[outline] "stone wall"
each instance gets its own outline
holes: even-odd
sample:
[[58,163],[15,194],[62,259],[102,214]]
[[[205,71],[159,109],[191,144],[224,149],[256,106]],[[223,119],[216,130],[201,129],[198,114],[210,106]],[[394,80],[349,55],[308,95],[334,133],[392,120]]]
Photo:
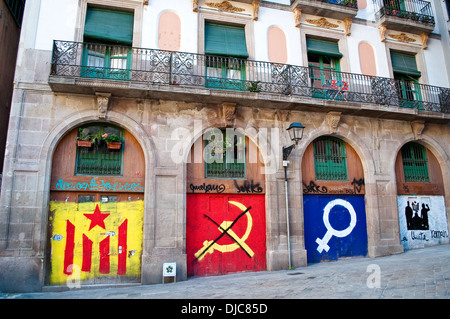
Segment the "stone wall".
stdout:
[[[291,144],[285,131],[290,122],[301,122],[306,128],[303,137],[289,158],[288,176],[291,247],[293,267],[306,266],[302,206],[301,162],[304,150],[316,137],[332,134],[350,144],[360,158],[364,171],[368,243],[368,256],[373,257],[403,252],[400,240],[395,171],[395,159],[402,145],[409,141],[416,140],[428,147],[438,160],[443,173],[444,185],[449,185],[448,162],[450,132],[447,125],[426,123],[420,132],[410,121],[381,119],[332,113],[247,107],[245,102],[237,104],[232,127],[244,129],[251,140],[259,146],[265,160],[281,157],[281,147]],[[42,285],[47,241],[47,220],[52,156],[55,148],[62,136],[79,125],[92,121],[99,121],[96,99],[94,95],[55,94],[44,85],[24,86],[15,90],[0,204],[0,254],[3,262],[22,260],[10,275],[19,277],[33,269],[34,274],[26,286],[14,289],[35,289]],[[186,164],[173,162],[172,149],[181,142],[172,135],[175,129],[182,128],[191,133],[187,140],[185,150],[188,151],[204,129],[211,127],[224,127],[226,123],[222,105],[165,100],[118,98],[112,96],[105,120],[122,127],[134,135],[144,151],[146,166],[144,229],[144,244],[142,283],[160,283],[160,265],[169,259],[179,263],[180,280],[186,278],[185,260]],[[267,270],[287,269],[287,247],[284,181],[284,172],[280,161],[270,165],[266,161],[266,176]],[[269,136],[269,143],[258,143],[266,141],[257,134],[264,131]],[[448,213],[450,200],[447,186],[445,200]],[[2,267],[3,277],[10,268]],[[276,140],[272,132],[280,134]]]

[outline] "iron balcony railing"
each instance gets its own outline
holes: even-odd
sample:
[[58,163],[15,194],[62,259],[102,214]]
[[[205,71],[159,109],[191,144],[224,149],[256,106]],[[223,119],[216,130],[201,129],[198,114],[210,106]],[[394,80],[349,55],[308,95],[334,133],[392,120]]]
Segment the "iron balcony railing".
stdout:
[[[330,4],[343,6],[350,7],[356,9],[358,9],[357,2],[357,0],[314,0],[314,1],[326,3]],[[297,0],[291,0],[291,6],[295,1]]]
[[167,85],[189,87],[200,87],[214,89],[290,95],[330,100],[355,102],[411,108],[429,111],[450,113],[450,89],[387,78],[362,75],[317,68],[217,56],[139,48],[60,41],[54,41],[51,71],[52,76],[101,79],[120,81],[131,81],[145,83],[149,85]]
[[435,25],[434,15],[432,10],[431,3],[427,1],[419,0],[374,0],[375,3],[376,19],[383,17],[384,15],[393,16],[418,22],[430,25]]

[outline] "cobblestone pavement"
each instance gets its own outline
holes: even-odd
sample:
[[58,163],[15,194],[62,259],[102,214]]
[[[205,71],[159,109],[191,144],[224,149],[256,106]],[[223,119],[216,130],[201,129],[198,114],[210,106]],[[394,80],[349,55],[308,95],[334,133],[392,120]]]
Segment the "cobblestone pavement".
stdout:
[[375,258],[357,258],[314,264],[293,270],[240,273],[221,276],[191,278],[186,281],[162,284],[107,288],[77,289],[61,292],[0,294],[0,299],[223,299],[263,299],[274,298],[278,299],[327,298],[383,299],[416,298],[450,299],[450,245],[441,245],[422,249],[411,250],[401,254]]

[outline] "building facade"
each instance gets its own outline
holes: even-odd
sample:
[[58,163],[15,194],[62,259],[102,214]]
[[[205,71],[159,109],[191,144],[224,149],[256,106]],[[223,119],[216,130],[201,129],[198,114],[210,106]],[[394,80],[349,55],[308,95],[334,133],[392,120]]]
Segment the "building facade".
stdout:
[[[161,283],[164,263],[176,263],[176,280],[244,271],[277,270],[346,257],[390,255],[416,248],[449,243],[450,163],[450,67],[448,13],[445,1],[313,1],[127,0],[40,0],[27,2],[16,70],[0,203],[0,290],[5,291],[33,291],[90,284]],[[284,148],[293,144],[286,129],[299,121],[305,126],[302,139],[298,141],[287,159],[282,157]]]
[[12,95],[13,91],[14,74],[22,20],[24,6],[25,0],[18,1],[4,0],[0,2],[0,41],[2,45],[0,49],[0,68],[1,72],[0,83],[0,111],[2,115],[0,119],[0,192],[1,190],[1,181],[2,177],[3,161],[5,153],[5,149]]

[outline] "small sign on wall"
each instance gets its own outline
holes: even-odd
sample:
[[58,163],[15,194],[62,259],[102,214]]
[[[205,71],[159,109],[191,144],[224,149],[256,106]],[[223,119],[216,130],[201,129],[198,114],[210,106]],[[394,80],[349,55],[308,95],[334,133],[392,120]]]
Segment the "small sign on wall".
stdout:
[[174,282],[176,282],[176,263],[174,262],[171,262],[167,263],[163,263],[163,284],[165,280],[165,277],[174,277]]

